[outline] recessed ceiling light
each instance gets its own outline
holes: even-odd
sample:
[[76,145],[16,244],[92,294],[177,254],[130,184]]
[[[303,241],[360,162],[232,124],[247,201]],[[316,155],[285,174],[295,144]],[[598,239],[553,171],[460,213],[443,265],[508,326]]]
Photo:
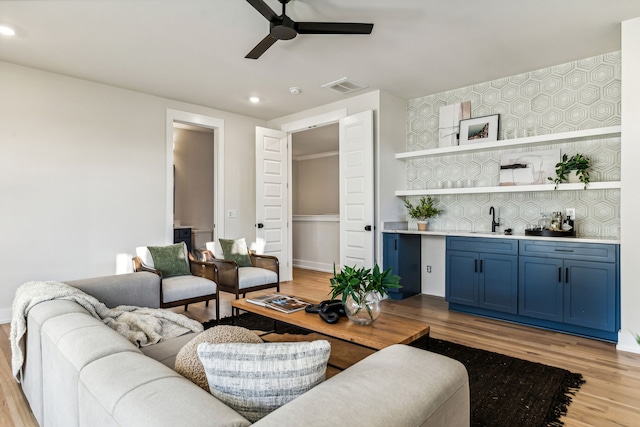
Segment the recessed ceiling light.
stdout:
[[298,87],[290,87],[289,90],[291,94],[297,95],[301,93],[301,89]]
[[7,26],[1,25],[0,26],[0,34],[8,36],[12,36],[15,35],[15,30]]
[[249,98],[250,102],[255,103],[256,103],[260,102],[260,98],[256,96],[253,96]]

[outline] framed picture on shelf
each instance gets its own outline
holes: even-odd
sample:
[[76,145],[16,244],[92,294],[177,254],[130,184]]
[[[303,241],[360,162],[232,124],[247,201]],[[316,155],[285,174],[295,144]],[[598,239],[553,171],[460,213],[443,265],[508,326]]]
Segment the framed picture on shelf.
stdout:
[[482,142],[490,142],[497,141],[499,120],[499,114],[492,115],[468,119],[460,121],[460,132],[459,145],[463,145]]

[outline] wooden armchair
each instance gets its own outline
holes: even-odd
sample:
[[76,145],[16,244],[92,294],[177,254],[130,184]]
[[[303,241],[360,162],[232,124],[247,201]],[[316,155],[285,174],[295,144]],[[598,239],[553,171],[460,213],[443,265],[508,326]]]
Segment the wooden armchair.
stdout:
[[241,294],[245,298],[247,293],[260,290],[272,288],[276,288],[276,292],[280,292],[279,271],[279,261],[277,257],[273,256],[257,254],[252,251],[248,251],[252,266],[240,267],[236,261],[231,260],[227,260],[222,257],[222,250],[217,242],[208,242],[206,245],[207,249],[204,254],[207,263],[211,263],[217,267],[218,275],[217,283],[219,292],[222,291],[234,294],[236,299],[239,299]]
[[160,307],[165,308],[183,305],[187,311],[188,304],[205,301],[207,307],[212,299],[216,299],[216,320],[219,314],[218,284],[218,272],[215,264],[196,260],[187,249],[183,242],[184,252],[184,259],[188,261],[188,267],[191,274],[163,277],[163,272],[154,267],[154,261],[147,246],[135,248],[137,256],[133,258],[133,272],[148,271],[159,275],[161,279],[160,296]]

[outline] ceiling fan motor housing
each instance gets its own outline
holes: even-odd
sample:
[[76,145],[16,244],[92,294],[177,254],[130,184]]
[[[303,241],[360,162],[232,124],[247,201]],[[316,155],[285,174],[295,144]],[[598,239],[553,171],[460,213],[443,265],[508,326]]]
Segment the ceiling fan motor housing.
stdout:
[[271,21],[270,26],[270,35],[275,38],[279,40],[288,40],[292,39],[296,37],[298,33],[294,28],[294,21],[285,15],[281,15],[277,20]]

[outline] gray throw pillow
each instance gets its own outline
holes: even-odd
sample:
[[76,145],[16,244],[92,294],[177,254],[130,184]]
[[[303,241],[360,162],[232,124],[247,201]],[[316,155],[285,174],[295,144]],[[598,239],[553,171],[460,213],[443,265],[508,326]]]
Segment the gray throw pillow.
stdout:
[[201,343],[205,342],[210,343],[262,343],[263,341],[257,334],[245,328],[237,326],[220,325],[209,329],[199,334],[186,344],[182,348],[177,354],[174,369],[177,372],[193,382],[208,392],[210,391],[206,375],[197,353],[197,346]]
[[190,275],[191,273],[189,266],[189,262],[185,255],[186,253],[184,243],[177,244],[166,246],[148,246],[148,249],[152,257],[155,269],[160,270],[164,278],[183,275]]
[[230,239],[219,239],[223,254],[225,260],[232,260],[236,262],[239,267],[243,267],[252,266],[251,261],[246,243],[245,238],[244,238],[234,240]]
[[324,339],[310,342],[298,342],[251,344],[240,343],[228,344],[220,344],[200,343],[197,349],[200,360],[204,368],[212,395],[238,412],[250,421],[255,422],[281,406],[301,395],[323,381],[330,352],[330,343]]

